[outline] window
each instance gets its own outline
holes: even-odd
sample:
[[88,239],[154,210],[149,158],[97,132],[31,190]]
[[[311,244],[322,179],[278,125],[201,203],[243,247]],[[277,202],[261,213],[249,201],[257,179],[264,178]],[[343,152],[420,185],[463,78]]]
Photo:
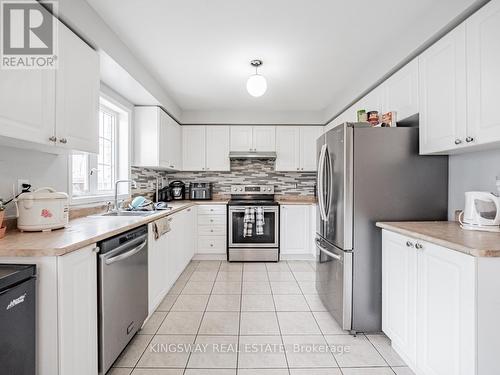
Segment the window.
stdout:
[[[116,179],[129,178],[129,111],[113,103],[108,99],[102,97],[100,101],[99,118],[99,155],[77,152],[71,155],[71,171],[72,201],[85,203],[109,199],[114,193],[114,187]],[[122,197],[129,194],[129,187],[122,183],[119,193]]]

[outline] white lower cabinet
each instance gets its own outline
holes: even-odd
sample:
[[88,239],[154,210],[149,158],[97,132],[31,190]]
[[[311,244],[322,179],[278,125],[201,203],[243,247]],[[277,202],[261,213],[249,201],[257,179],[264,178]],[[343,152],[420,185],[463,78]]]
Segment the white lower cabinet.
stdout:
[[198,207],[193,206],[180,211],[160,220],[168,220],[171,230],[163,235],[159,238],[155,239],[153,233],[153,223],[148,224],[148,298],[149,314],[151,315],[156,309],[194,255],[196,243],[194,234],[196,230],[196,208]]
[[98,366],[97,309],[97,259],[94,250],[95,246],[90,246],[57,258],[58,280],[58,326],[59,370],[61,375],[68,374],[79,374],[84,375],[97,374]]
[[312,214],[311,205],[280,205],[280,254],[285,255],[312,254],[312,240],[315,231],[313,227],[311,218]]
[[383,235],[383,275],[382,280],[383,314],[382,329],[392,342],[392,346],[418,375],[488,375],[496,373],[500,365],[498,354],[493,348],[500,331],[497,315],[500,310],[500,298],[496,289],[500,282],[493,282],[500,271],[500,261],[496,258],[477,258],[443,247],[384,230]]
[[97,283],[97,258],[94,244],[61,256],[19,257],[0,257],[0,263],[29,264],[36,264],[37,268],[37,321],[36,325],[37,367],[37,375],[97,375],[98,369]]
[[196,252],[199,254],[226,254],[227,207],[226,205],[198,205],[197,224],[197,243]]

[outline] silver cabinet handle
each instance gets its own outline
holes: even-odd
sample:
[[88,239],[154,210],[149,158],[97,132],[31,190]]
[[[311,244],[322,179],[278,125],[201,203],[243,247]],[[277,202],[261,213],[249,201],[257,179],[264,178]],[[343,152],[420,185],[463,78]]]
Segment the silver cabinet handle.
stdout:
[[414,247],[414,245],[411,241],[407,241],[406,244],[407,247]]
[[474,141],[474,138],[469,136],[466,138],[466,142],[469,143]]
[[458,145],[462,143],[462,140],[457,138],[454,143],[456,144],[454,145]]
[[67,139],[65,138],[61,138],[59,141],[60,143],[65,144],[67,143]]
[[49,136],[49,141],[54,142],[58,141],[57,140],[57,137],[55,136],[51,136],[50,138]]
[[172,168],[176,167],[173,165],[168,166],[171,168]]
[[215,246],[211,243],[210,246],[211,247]]
[[415,246],[416,250],[417,248],[418,250],[423,249],[423,245],[417,242]]

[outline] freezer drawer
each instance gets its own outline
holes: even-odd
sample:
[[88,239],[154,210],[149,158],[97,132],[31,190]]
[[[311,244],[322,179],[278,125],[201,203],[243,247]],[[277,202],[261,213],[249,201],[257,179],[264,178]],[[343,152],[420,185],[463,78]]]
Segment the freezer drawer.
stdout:
[[316,289],[322,302],[338,323],[344,330],[351,330],[352,324],[352,285],[353,267],[352,262],[353,254],[349,251],[344,251],[330,244],[321,238],[316,238],[317,257],[316,280]]

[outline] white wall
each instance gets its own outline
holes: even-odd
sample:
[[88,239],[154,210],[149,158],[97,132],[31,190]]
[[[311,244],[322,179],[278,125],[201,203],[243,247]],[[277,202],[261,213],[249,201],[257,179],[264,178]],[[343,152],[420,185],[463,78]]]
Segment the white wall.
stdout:
[[449,220],[453,219],[455,210],[464,208],[464,193],[467,191],[484,191],[497,192],[496,183],[496,176],[500,176],[500,149],[457,155],[453,155],[449,157],[449,205],[448,210]]
[[[55,155],[44,153],[37,151],[5,147],[0,147],[0,197],[5,200],[12,198],[12,186],[14,183],[17,188],[17,179],[29,179],[34,188],[48,186],[55,188],[58,191],[68,192],[68,155]],[[7,216],[15,215],[15,210],[12,202],[8,207]]]

